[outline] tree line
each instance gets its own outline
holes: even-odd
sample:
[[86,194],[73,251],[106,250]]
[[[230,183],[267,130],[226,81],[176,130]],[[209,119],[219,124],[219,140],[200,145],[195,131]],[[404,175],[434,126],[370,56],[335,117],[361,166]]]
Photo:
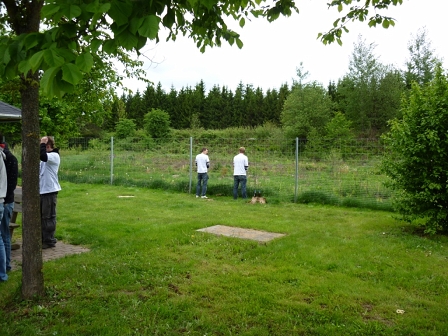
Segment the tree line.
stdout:
[[290,86],[286,83],[282,84],[279,89],[268,89],[265,93],[262,88],[240,83],[234,91],[226,87],[214,86],[207,92],[202,80],[193,87],[187,87],[177,91],[173,86],[169,92],[165,92],[159,82],[157,86],[150,85],[141,93],[123,95],[114,101],[106,128],[111,131],[120,119],[130,119],[134,121],[137,128],[144,128],[144,116],[153,109],[165,111],[169,116],[171,128],[178,129],[200,128],[207,129],[223,129],[231,127],[256,127],[268,123],[282,127],[287,136],[305,138],[310,137],[310,131],[314,135],[324,135],[326,125],[335,117],[344,117],[356,137],[377,137],[387,130],[389,121],[400,116],[400,104],[403,96],[408,94],[412,84],[424,85],[434,78],[435,68],[440,61],[435,55],[425,29],[420,29],[408,43],[409,57],[405,62],[406,70],[400,70],[393,66],[382,64],[375,52],[375,44],[366,42],[361,36],[355,44],[350,60],[348,72],[336,82],[332,81],[325,87],[316,81],[306,82],[308,74],[301,63],[297,70],[297,78]]
[[[224,86],[214,85],[208,92],[202,80],[193,87],[188,86],[177,91],[173,86],[168,93],[162,87],[161,82],[156,85],[149,83],[143,92],[123,93],[120,98],[115,93],[120,81],[119,75],[109,71],[107,67],[95,67],[76,87],[75,91],[60,98],[48,98],[42,94],[39,104],[40,126],[42,131],[64,141],[76,136],[101,137],[104,132],[115,132],[119,122],[131,121],[136,129],[145,129],[145,116],[152,110],[164,111],[168,116],[170,128],[177,129],[223,129],[231,127],[256,127],[268,123],[282,128],[286,136],[304,138],[312,136],[336,136],[349,130],[355,137],[377,137],[387,130],[389,121],[400,116],[400,101],[410,90],[412,83],[423,85],[434,77],[435,65],[441,61],[436,57],[425,29],[421,29],[408,42],[409,56],[405,63],[406,69],[400,70],[391,65],[383,65],[375,52],[375,44],[367,42],[360,36],[353,49],[347,73],[337,81],[332,81],[326,86],[314,81],[307,81],[308,73],[301,62],[297,70],[297,77],[290,86],[286,82],[279,87],[267,90],[240,82],[234,90]],[[20,87],[15,81],[1,83],[0,100],[20,107]],[[10,142],[20,142],[20,125],[9,124],[1,129]],[[340,130],[335,133],[327,129],[337,121],[343,123],[348,130]]]

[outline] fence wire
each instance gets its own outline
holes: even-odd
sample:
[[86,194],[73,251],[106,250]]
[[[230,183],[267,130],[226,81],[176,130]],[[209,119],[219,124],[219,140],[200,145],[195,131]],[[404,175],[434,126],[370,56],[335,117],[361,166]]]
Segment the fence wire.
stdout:
[[205,139],[199,140],[192,138],[154,140],[135,138],[106,140],[78,138],[71,139],[66,148],[61,148],[61,156],[60,179],[77,183],[97,183],[165,189],[194,194],[196,183],[196,168],[194,164],[195,156],[201,152],[202,147],[208,147],[211,166],[209,171],[208,196],[232,196],[233,178],[233,157],[238,154],[239,147],[245,147],[249,162],[247,187],[249,196],[257,190],[271,202],[297,201],[303,203],[314,202],[350,206],[363,206],[390,209],[392,192],[384,186],[385,176],[380,173],[380,165],[384,147],[378,140],[364,139],[360,140],[318,139],[279,141],[252,138],[246,139]]

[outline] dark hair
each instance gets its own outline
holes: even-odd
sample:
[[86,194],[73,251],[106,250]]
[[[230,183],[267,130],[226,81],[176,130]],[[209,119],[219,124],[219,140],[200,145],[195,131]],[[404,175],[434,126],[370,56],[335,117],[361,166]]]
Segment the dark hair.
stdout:
[[55,147],[54,137],[50,136],[47,136],[48,142],[47,140],[47,145],[49,145],[53,150]]
[[206,146],[205,148],[204,146],[201,151],[201,153],[207,150]]

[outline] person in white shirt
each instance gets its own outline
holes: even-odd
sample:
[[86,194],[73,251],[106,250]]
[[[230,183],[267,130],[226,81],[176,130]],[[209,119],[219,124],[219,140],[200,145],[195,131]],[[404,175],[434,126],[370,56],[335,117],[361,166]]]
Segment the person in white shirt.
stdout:
[[236,200],[238,197],[238,190],[240,182],[241,184],[241,190],[242,198],[245,199],[247,198],[246,186],[247,180],[247,172],[249,165],[248,158],[245,154],[245,148],[240,146],[239,150],[239,154],[235,156],[233,160],[234,172],[233,198]]
[[56,228],[56,210],[57,198],[58,192],[62,189],[58,181],[58,171],[60,163],[60,157],[58,148],[55,148],[55,145],[53,137],[46,136],[41,138],[40,149],[40,190],[41,212],[42,240],[42,247],[43,249],[55,247],[57,241],[54,236]]
[[[195,160],[197,168],[198,180],[196,190],[196,198],[200,197],[205,199],[207,198],[206,194],[208,181],[208,169],[210,166],[210,161],[208,155],[208,149],[205,147],[203,147],[201,153],[197,155]],[[202,188],[202,194],[201,191],[201,186]]]

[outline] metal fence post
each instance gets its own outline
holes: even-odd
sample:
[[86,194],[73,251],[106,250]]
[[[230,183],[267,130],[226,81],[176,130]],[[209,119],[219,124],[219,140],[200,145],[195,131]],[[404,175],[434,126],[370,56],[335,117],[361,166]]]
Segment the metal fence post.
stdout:
[[113,174],[114,158],[114,150],[113,143],[114,145],[113,137],[111,137],[111,152],[110,156],[111,158],[110,163],[111,161],[111,167],[110,169],[111,173],[110,180],[110,184],[113,185]]
[[298,193],[298,171],[299,163],[298,159],[299,147],[299,138],[296,137],[296,141],[295,160],[295,190],[294,199],[294,203],[297,203]]
[[193,139],[194,138],[190,137],[190,162],[189,179],[189,194],[191,194],[192,184],[192,176],[193,158],[193,148],[192,150],[193,144]]

